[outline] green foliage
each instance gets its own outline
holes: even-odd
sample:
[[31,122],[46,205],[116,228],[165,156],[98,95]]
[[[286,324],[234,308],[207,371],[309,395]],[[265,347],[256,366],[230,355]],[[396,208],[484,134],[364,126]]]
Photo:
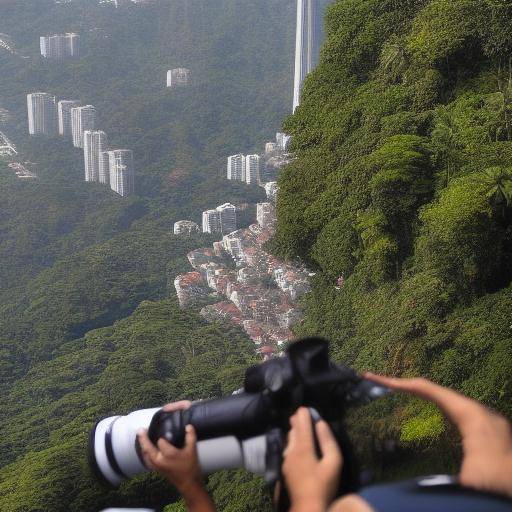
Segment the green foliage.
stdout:
[[[185,219],[200,221],[201,211],[226,202],[253,203],[265,199],[264,190],[225,180],[225,157],[238,151],[255,152],[274,136],[291,104],[294,1],[279,2],[176,0],[115,8],[112,4],[88,0],[59,3],[49,0],[3,1],[0,7],[0,33],[7,33],[20,53],[14,56],[0,48],[0,107],[10,110],[10,120],[0,119],[1,127],[18,146],[19,156],[39,178],[31,181],[20,181],[0,158],[0,425],[0,509],[7,511],[96,511],[107,506],[163,505],[177,500],[176,492],[156,477],[141,477],[112,493],[98,487],[88,472],[85,456],[88,431],[99,418],[184,397],[197,398],[220,396],[240,387],[245,367],[253,362],[253,345],[241,331],[225,326],[207,326],[197,315],[180,312],[174,300],[162,301],[171,294],[175,275],[191,268],[185,256],[191,249],[212,244],[213,236],[176,237],[171,234],[174,221]],[[83,153],[59,137],[27,137],[25,94],[39,90],[51,92],[59,99],[75,99],[97,106],[101,128],[108,133],[110,145],[134,149],[137,195],[121,199],[103,185],[83,182]],[[56,63],[39,57],[39,35],[70,31],[81,33],[82,54],[79,60]],[[165,71],[180,66],[192,68],[193,85],[180,91],[165,88]],[[247,477],[239,488],[260,490]]]
[[[312,293],[302,299],[306,317],[297,334],[323,335],[333,340],[333,357],[358,368],[396,375],[422,375],[459,389],[511,416],[511,365],[510,299],[512,291],[512,219],[510,174],[512,150],[510,106],[510,71],[511,31],[502,15],[510,15],[510,3],[487,0],[444,0],[406,1],[339,0],[330,7],[327,20],[328,35],[319,67],[307,81],[302,106],[286,121],[296,158],[281,177],[278,204],[278,229],[272,248],[287,258],[299,257],[316,270]],[[434,468],[443,460],[444,470],[451,470],[456,451],[453,435],[445,431],[440,415],[431,408],[400,400],[371,408],[357,416],[352,434],[374,466],[378,461],[368,446],[394,438],[406,450],[422,449],[422,459]],[[404,476],[407,461],[401,458],[394,467],[379,467],[387,477],[396,471]],[[345,278],[341,287],[335,283],[341,274]]]

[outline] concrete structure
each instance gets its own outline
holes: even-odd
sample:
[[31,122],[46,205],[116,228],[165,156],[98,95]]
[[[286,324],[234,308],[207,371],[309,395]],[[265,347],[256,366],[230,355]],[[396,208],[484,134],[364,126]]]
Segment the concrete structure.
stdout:
[[245,181],[246,177],[246,158],[243,154],[231,155],[233,156],[228,157],[227,170],[227,179],[241,181]]
[[203,212],[202,217],[202,229],[203,233],[217,233],[221,232],[220,213],[216,209],[212,209]]
[[200,228],[198,224],[194,222],[187,220],[183,220],[175,223],[174,226],[174,235],[190,235],[194,233],[200,233]]
[[71,109],[73,145],[79,148],[83,148],[83,135],[86,130],[96,130],[97,116],[95,107],[91,105],[87,105],[85,106],[77,107]]
[[236,207],[228,202],[214,209],[208,210],[203,212],[202,221],[202,228],[204,233],[215,233],[228,234],[236,230],[237,224],[237,220]]
[[71,110],[80,106],[80,102],[76,100],[62,100],[58,102],[58,120],[59,134],[62,136],[72,138],[72,119]]
[[274,203],[276,202],[277,198],[278,190],[278,186],[277,182],[269,182],[264,184],[264,186],[267,198],[268,199]]
[[246,183],[251,184],[260,184],[260,156],[255,154],[251,155],[247,155],[245,158],[245,179]]
[[317,65],[323,36],[323,11],[329,0],[297,0],[297,24],[296,43],[295,66],[293,107],[293,112],[300,103],[300,98],[303,82],[305,78]]
[[135,190],[134,185],[134,174],[133,151],[126,149],[116,149],[118,150],[109,151],[109,160],[110,182],[111,189],[118,194],[124,197],[128,195],[133,194]]
[[47,93],[38,92],[38,93],[27,94],[28,122],[30,135],[54,135],[57,131],[57,120],[56,101],[55,97]]
[[100,168],[101,156],[107,147],[107,136],[105,132],[101,131],[92,131],[88,130],[84,132],[84,154],[85,176],[85,181],[90,182],[100,182]]
[[191,73],[190,69],[184,68],[178,68],[167,71],[167,87],[171,88],[182,87],[190,85],[191,81]]
[[109,151],[104,151],[99,153],[99,183],[106,184],[110,185],[110,156]]
[[279,149],[280,149],[278,143],[274,142],[267,142],[265,145],[265,154],[268,154],[266,155],[273,153]]
[[276,214],[274,204],[268,202],[264,203],[257,203],[257,221],[261,228],[265,230],[273,231],[275,229],[276,221]]
[[40,37],[40,49],[42,57],[49,59],[62,60],[68,58],[78,58],[80,54],[80,36],[75,33],[68,33],[64,34],[57,34],[49,36],[44,36]]
[[281,150],[285,151],[290,140],[290,136],[282,132],[277,132],[276,135],[276,142],[278,146]]
[[216,208],[220,215],[221,234],[228,234],[236,230],[237,226],[237,220],[236,207],[230,203],[226,203]]

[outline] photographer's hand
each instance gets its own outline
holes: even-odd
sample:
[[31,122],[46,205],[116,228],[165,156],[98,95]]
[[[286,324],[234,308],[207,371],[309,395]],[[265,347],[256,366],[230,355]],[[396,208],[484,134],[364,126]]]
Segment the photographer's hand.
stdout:
[[[191,425],[187,425],[186,430],[185,446],[181,449],[176,448],[164,439],[159,439],[156,447],[150,440],[145,430],[139,432],[138,437],[146,466],[150,469],[158,472],[167,478],[169,482],[175,486],[182,496],[190,512],[215,512],[215,508],[204,486],[203,477],[201,472],[197,455],[197,442],[195,430]],[[191,403],[186,401],[165,405],[164,410],[170,412],[189,408]]]
[[512,431],[510,423],[504,418],[479,403],[452,390],[442,387],[422,378],[405,379],[389,378],[366,373],[365,377],[392,389],[413,394],[436,404],[448,418],[459,429],[462,439],[464,456],[460,472],[460,483],[464,486],[481,491],[505,495],[512,498]]
[[320,421],[316,423],[315,429],[322,456],[318,457],[315,448],[312,419],[308,409],[300,408],[290,420],[291,428],[288,438],[288,444],[284,454],[284,462],[282,468],[284,478],[291,502],[291,512],[324,512],[332,501],[337,490],[343,462],[341,451],[327,423]]

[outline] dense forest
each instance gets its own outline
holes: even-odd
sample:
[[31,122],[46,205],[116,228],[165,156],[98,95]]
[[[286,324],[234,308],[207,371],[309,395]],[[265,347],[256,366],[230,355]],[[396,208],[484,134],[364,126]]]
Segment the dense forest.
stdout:
[[[0,107],[9,110],[11,118],[2,124],[39,180],[19,182],[0,158],[0,392],[0,449],[0,505],[7,512],[96,512],[106,505],[156,506],[177,501],[173,490],[154,476],[138,478],[109,493],[92,480],[84,458],[88,431],[98,418],[185,397],[216,396],[239,388],[244,368],[254,360],[252,344],[240,330],[224,325],[207,325],[193,312],[180,312],[169,286],[170,278],[187,267],[186,251],[213,241],[202,235],[182,240],[170,234],[173,222],[185,217],[198,221],[201,210],[228,200],[247,203],[264,197],[261,190],[223,181],[224,156],[236,152],[257,150],[280,126],[291,105],[294,1],[165,0],[115,10],[112,5],[84,0],[61,4],[48,0],[9,0],[0,6],[0,33],[8,34],[18,53],[0,52]],[[512,9],[505,0],[334,0],[326,16],[326,38],[319,67],[306,80],[301,106],[284,123],[296,159],[280,174],[277,235],[268,247],[280,257],[306,263],[315,273],[312,292],[302,300],[306,318],[296,333],[322,335],[332,340],[332,356],[359,369],[398,375],[423,375],[472,396],[512,417],[512,25]],[[456,469],[458,438],[434,407],[398,396],[349,414],[350,431],[364,466],[383,478]],[[138,195],[122,199],[99,185],[83,183],[81,154],[58,138],[31,139],[26,136],[25,94],[38,89],[96,105],[112,142],[135,149]],[[261,484],[243,472],[215,474],[208,482],[220,511],[267,511],[269,503]],[[38,57],[38,35],[73,30],[82,33],[83,58],[57,66]],[[171,92],[164,88],[165,70],[183,65],[193,70],[194,86]],[[184,510],[177,502],[168,511]]]
[[[360,369],[407,376],[421,375],[458,389],[512,417],[512,103],[512,31],[510,2],[488,0],[338,0],[331,5],[326,19],[327,35],[320,66],[306,80],[302,105],[284,126],[291,135],[296,159],[281,175],[278,203],[278,233],[272,248],[283,257],[301,259],[317,271],[313,291],[304,301],[306,320],[299,332],[321,334],[333,340],[335,357]],[[401,457],[395,472],[406,472],[407,464],[415,470],[455,469],[456,438],[437,411],[427,404],[397,399],[394,403],[375,405],[354,421],[361,446],[374,447],[386,439],[399,443],[402,450],[420,449],[421,457]]]
[[[111,494],[93,482],[86,464],[87,433],[99,418],[182,398],[214,397],[240,388],[244,368],[254,361],[254,347],[243,331],[225,326],[207,326],[197,314],[179,311],[172,284],[176,274],[189,269],[186,252],[212,243],[214,237],[203,235],[182,238],[172,235],[173,222],[186,218],[200,223],[202,211],[228,201],[236,203],[256,202],[266,197],[262,188],[228,182],[225,178],[225,157],[236,152],[257,152],[274,136],[291,105],[293,64],[294,2],[167,0],[115,9],[113,4],[85,0],[63,3],[46,0],[13,0],[0,5],[0,33],[16,49],[14,54],[0,48],[0,107],[10,113],[2,117],[0,127],[18,147],[18,159],[39,177],[35,180],[20,181],[0,156],[0,423],[0,508],[7,512],[63,511],[96,512],[109,505],[160,505],[177,500],[173,490],[156,478],[143,478]],[[38,91],[53,93],[60,99],[77,99],[98,109],[101,129],[107,132],[112,145],[134,149],[137,194],[122,199],[103,185],[83,182],[83,153],[58,137],[27,137],[26,93]],[[244,474],[218,474],[210,485],[220,503],[248,511],[257,500],[267,500],[251,477]],[[59,63],[45,60],[39,55],[39,35],[75,31],[81,34],[81,59]],[[193,86],[179,90],[165,89],[166,70],[182,66],[192,69]]]

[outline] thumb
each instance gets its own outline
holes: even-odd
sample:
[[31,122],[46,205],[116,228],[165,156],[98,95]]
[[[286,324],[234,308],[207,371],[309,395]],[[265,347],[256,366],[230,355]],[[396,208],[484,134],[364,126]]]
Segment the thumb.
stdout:
[[335,466],[342,466],[343,462],[343,457],[339,445],[330,428],[325,421],[319,421],[315,426],[316,433],[322,456],[322,462],[325,462],[330,465]]
[[197,435],[195,429],[192,425],[188,424],[186,427],[185,445],[184,448],[187,452],[196,451]]

